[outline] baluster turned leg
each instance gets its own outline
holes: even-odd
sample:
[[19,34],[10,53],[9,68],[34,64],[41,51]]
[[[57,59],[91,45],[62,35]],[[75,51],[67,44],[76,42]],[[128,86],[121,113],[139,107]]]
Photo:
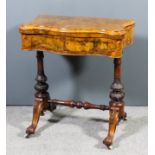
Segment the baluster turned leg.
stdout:
[[116,127],[118,123],[121,119],[125,120],[126,118],[126,113],[124,111],[124,107],[125,103],[124,103],[123,99],[125,95],[125,94],[123,90],[123,86],[121,82],[121,58],[115,58],[114,61],[114,82],[113,82],[111,87],[112,91],[110,93],[110,99],[111,99],[109,103],[110,109],[109,116],[110,114],[109,121],[109,127],[108,136],[104,139],[103,143],[109,148],[111,148],[112,142],[116,128]]
[[44,68],[43,59],[44,55],[42,51],[37,51],[37,73],[36,80],[37,82],[34,88],[35,88],[36,91],[35,96],[35,102],[33,110],[33,116],[31,125],[27,128],[26,133],[27,134],[26,136],[27,138],[30,134],[34,134],[36,128],[39,120],[40,115],[43,115],[44,110],[54,110],[56,108],[53,104],[52,107],[48,104],[48,100],[50,99],[49,93],[47,92],[48,88],[48,84],[46,83],[47,79],[46,75],[44,73]]

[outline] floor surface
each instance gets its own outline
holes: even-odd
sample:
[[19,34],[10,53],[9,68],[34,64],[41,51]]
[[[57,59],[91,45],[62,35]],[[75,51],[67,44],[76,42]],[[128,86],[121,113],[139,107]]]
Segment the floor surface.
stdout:
[[73,109],[65,107],[59,107],[52,113],[46,111],[45,116],[41,116],[40,121],[35,134],[28,139],[24,138],[25,128],[30,124],[32,115],[32,106],[23,107],[25,106],[17,107],[18,106],[11,107],[10,105],[7,109],[7,155],[147,155],[148,147],[148,128],[147,107],[126,107],[126,111],[128,114],[128,121],[125,122],[121,121],[117,128],[114,140],[113,149],[109,150],[103,145],[102,140],[106,137],[108,128],[108,111],[104,112],[99,110],[83,110]]

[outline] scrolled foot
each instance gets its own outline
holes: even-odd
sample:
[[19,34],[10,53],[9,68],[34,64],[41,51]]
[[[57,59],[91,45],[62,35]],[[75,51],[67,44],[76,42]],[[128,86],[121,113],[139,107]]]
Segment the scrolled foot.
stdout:
[[28,138],[29,138],[30,135],[35,133],[35,129],[32,125],[30,126],[26,129],[26,133],[25,137]]
[[105,144],[108,148],[109,150],[111,148],[113,139],[117,124],[118,124],[119,120],[119,109],[116,107],[111,107],[110,112],[109,124],[109,128],[107,137],[103,140],[103,144]]
[[103,140],[103,144],[105,144],[109,150],[110,149],[112,148],[112,137],[108,136]]
[[41,100],[35,100],[35,102],[33,110],[33,116],[31,125],[26,129],[27,138],[28,137],[30,137],[28,136],[35,133],[35,130],[37,126],[39,119],[40,116],[43,111],[44,107],[44,102]]

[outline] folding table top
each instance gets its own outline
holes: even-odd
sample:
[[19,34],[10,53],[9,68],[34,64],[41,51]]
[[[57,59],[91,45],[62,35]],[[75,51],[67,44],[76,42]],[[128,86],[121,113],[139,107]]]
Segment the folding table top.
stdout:
[[134,20],[120,19],[101,18],[93,17],[81,17],[73,16],[75,17],[67,16],[39,16],[31,22],[22,24],[19,29],[22,36],[22,48],[26,50],[43,50],[52,52],[65,55],[106,55],[112,57],[122,57],[122,49],[126,46],[132,43],[133,39],[133,33],[135,24]]

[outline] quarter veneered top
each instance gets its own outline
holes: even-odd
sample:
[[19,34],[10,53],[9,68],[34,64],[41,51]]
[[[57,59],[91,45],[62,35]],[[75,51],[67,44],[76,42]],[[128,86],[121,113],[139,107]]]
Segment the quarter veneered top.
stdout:
[[35,20],[29,23],[22,24],[20,27],[20,32],[24,34],[32,34],[57,35],[61,35],[77,37],[104,37],[105,35],[110,37],[111,38],[123,38],[128,28],[134,26],[134,20],[118,19],[103,18],[89,17],[80,17],[76,16],[72,17],[68,16],[38,16]]

